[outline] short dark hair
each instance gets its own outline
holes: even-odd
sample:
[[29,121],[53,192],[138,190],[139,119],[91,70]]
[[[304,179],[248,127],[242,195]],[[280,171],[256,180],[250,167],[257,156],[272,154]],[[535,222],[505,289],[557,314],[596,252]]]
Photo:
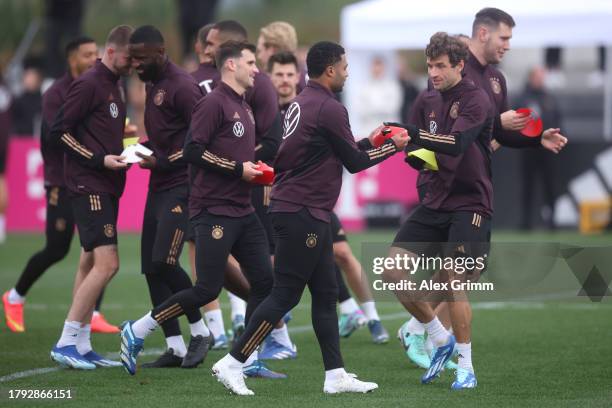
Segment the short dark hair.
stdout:
[[205,45],[206,43],[207,38],[208,34],[210,31],[215,25],[214,23],[210,23],[201,27],[198,31],[197,35],[197,39],[200,43]]
[[299,69],[297,59],[294,54],[290,52],[285,51],[283,52],[279,52],[271,56],[268,61],[268,67],[267,65],[268,72],[271,72],[274,65],[276,63],[283,65],[291,64],[295,65],[297,71],[298,67]]
[[462,60],[466,62],[469,54],[467,45],[455,36],[451,36],[444,32],[436,32],[430,39],[430,41],[426,48],[425,53],[428,58],[433,59],[437,58],[443,55],[448,55],[449,61],[452,67],[454,67]]
[[233,36],[236,41],[246,41],[248,37],[247,31],[242,24],[234,20],[224,20],[215,24],[212,28],[218,30],[219,32]]
[[145,25],[141,26],[134,30],[129,39],[129,44],[142,44],[140,43],[149,44],[164,44],[164,38],[160,31],[155,27],[151,25]]
[[95,45],[95,40],[89,37],[85,36],[80,36],[73,39],[68,42],[65,48],[65,56],[68,57],[74,52],[78,50],[81,45],[85,44],[94,43]]
[[112,44],[119,47],[127,46],[129,43],[129,39],[133,31],[133,27],[126,25],[119,25],[112,29],[109,34],[106,40],[106,46]]
[[310,78],[318,78],[323,74],[326,68],[335,64],[340,61],[345,53],[344,47],[334,42],[322,41],[313,45],[308,52],[306,61],[307,63],[308,74]]
[[256,46],[245,41],[236,41],[230,40],[220,45],[220,46],[216,54],[215,59],[218,69],[220,69],[227,60],[231,58],[238,58],[242,56],[242,51],[246,49],[254,53],[256,52]]
[[484,8],[477,12],[473,23],[472,30],[472,38],[476,35],[479,27],[483,25],[488,27],[497,29],[501,22],[512,28],[516,25],[513,17],[509,14],[500,9],[491,7],[489,8]]

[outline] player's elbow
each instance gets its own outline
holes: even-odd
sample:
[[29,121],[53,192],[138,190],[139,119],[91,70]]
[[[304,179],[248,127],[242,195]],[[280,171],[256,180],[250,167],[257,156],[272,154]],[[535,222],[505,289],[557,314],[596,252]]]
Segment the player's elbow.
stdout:
[[364,167],[360,165],[356,162],[350,162],[344,164],[345,168],[352,174],[358,173],[364,169]]
[[447,154],[451,156],[456,157],[460,155],[465,152],[466,149],[459,147],[458,148],[450,149]]
[[200,149],[198,149],[195,145],[191,144],[188,144],[184,147],[183,152],[183,157],[184,161],[190,163],[194,163],[201,156]]

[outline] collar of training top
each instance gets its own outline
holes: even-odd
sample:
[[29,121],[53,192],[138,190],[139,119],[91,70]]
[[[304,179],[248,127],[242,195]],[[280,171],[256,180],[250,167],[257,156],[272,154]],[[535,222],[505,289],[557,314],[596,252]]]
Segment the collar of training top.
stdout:
[[323,91],[329,95],[333,97],[335,97],[334,96],[333,92],[329,89],[325,87],[317,82],[312,80],[309,80],[306,87],[308,88],[308,87]]
[[469,50],[469,57],[466,63],[471,65],[474,68],[482,72],[486,69],[488,65],[482,65],[477,58],[472,52],[473,51]]
[[472,82],[468,79],[466,79],[463,75],[462,78],[456,85],[451,88],[441,92],[442,97],[446,100],[447,100],[454,97],[458,94],[463,92],[464,91],[466,86],[472,84]]
[[97,59],[96,62],[95,68],[100,72],[108,79],[114,82],[116,82],[119,80],[120,76],[112,72],[106,65],[102,63],[101,59]]
[[226,83],[222,81],[220,81],[219,85],[216,87],[220,90],[219,91],[224,93],[229,96],[236,101],[236,102],[241,103],[244,99],[243,95],[238,94],[237,92]]

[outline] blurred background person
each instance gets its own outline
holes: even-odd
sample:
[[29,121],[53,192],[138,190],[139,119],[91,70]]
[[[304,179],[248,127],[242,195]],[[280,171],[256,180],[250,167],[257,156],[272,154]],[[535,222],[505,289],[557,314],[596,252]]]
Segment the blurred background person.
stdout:
[[13,120],[13,134],[17,135],[26,136],[38,135],[38,131],[41,118],[42,106],[42,94],[41,90],[42,82],[42,74],[40,70],[36,65],[26,65],[22,77],[22,93],[15,97],[12,108]]
[[370,78],[367,82],[363,84],[360,94],[359,103],[357,107],[358,117],[361,122],[362,129],[374,129],[382,124],[384,121],[399,120],[399,115],[402,102],[402,89],[398,80],[394,77],[388,76],[385,61],[380,57],[376,57],[371,61],[370,72]]
[[[522,157],[522,199],[521,228],[526,229],[532,229],[534,217],[539,217],[549,229],[554,229],[554,205],[556,196],[554,162],[557,158],[541,148],[524,149],[520,152]],[[531,108],[542,120],[544,129],[551,127],[560,126],[562,119],[559,107],[554,96],[547,91],[545,87],[547,71],[544,67],[536,66],[529,71],[527,82],[523,91],[517,98],[515,106]],[[536,203],[539,197],[543,197],[543,206],[539,207]],[[543,192],[540,196],[537,191]]]
[[400,110],[400,117],[404,122],[408,122],[409,114],[410,109],[416,98],[418,96],[419,90],[415,83],[415,76],[410,66],[404,58],[400,58],[398,68],[398,78],[402,93],[402,98]]
[[271,56],[280,52],[288,52],[292,54],[296,52],[298,43],[296,30],[291,24],[281,21],[277,21],[269,24],[261,28],[257,43],[257,58],[260,64],[260,67],[268,72],[268,63]]
[[298,66],[299,80],[297,90],[298,93],[305,88],[307,80],[307,74],[305,62],[305,56],[308,49],[303,47],[303,60],[300,64],[297,33],[294,26],[286,22],[280,21],[276,21],[265,26],[260,29],[260,34],[257,41],[257,58],[261,68],[269,73],[269,60],[272,55],[282,52],[288,52],[295,55],[298,60]]

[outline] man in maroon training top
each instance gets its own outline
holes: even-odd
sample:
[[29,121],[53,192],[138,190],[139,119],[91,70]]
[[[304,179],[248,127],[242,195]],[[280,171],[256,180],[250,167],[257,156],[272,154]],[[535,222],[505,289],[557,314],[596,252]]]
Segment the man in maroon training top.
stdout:
[[[146,83],[146,96],[144,121],[148,137],[147,145],[153,150],[153,154],[148,156],[137,153],[141,158],[140,167],[151,171],[141,239],[141,271],[146,277],[153,306],[157,306],[173,294],[192,287],[192,283],[188,275],[181,266],[179,261],[188,224],[188,181],[187,164],[183,158],[183,147],[194,107],[203,94],[191,75],[171,62],[165,52],[164,38],[158,29],[148,24],[136,29],[130,38],[129,48],[133,66],[140,79]],[[212,339],[199,310],[195,309],[187,312],[191,335],[189,347],[185,345],[177,319],[169,319],[162,326],[168,349],[156,361],[143,365],[144,369],[170,367],[194,368],[204,360]]]
[[[256,146],[255,161],[262,161],[268,164],[272,164],[280,144],[282,131],[281,118],[278,107],[278,100],[276,92],[269,77],[263,72],[258,72],[255,77],[254,86],[246,91],[245,99],[253,111],[256,127]],[[219,73],[216,68],[215,57],[220,45],[228,41],[247,41],[248,34],[245,28],[239,22],[232,20],[224,20],[215,24],[208,30],[204,43],[198,46],[203,49],[204,58],[197,71],[192,74],[206,93],[213,89],[219,81]],[[269,245],[269,252],[272,256],[274,252],[274,243],[271,220],[268,214],[270,191],[270,186],[255,185],[252,189],[251,197],[253,206],[264,227]],[[244,331],[244,317],[246,304],[233,293],[228,292],[232,309],[232,328],[236,338]],[[254,353],[252,359],[253,363],[245,366],[245,374],[251,377],[284,378],[285,375],[271,371],[262,361],[258,360],[258,353]],[[240,277],[240,269],[234,258],[230,257],[226,271],[232,279]],[[285,322],[279,322],[279,327],[283,326]]]
[[[432,36],[426,51],[428,70],[433,89],[421,94],[413,111],[423,113],[416,122],[402,125],[407,128],[414,144],[435,152],[439,170],[431,173],[421,204],[401,227],[394,240],[390,257],[397,255],[415,257],[429,254],[431,247],[442,243],[442,256],[456,258],[468,256],[474,258],[486,256],[490,234],[493,192],[490,166],[491,154],[491,138],[495,111],[486,92],[461,74],[469,54],[466,45],[456,38],[440,32]],[[454,297],[449,306],[455,337],[442,325],[429,303],[414,297],[411,291],[395,290],[396,295],[405,308],[423,324],[435,348],[429,368],[422,378],[423,383],[430,383],[440,372],[456,350],[459,354],[457,374],[453,389],[475,388],[477,383],[471,360],[471,309],[462,291],[449,289],[443,293]],[[406,271],[400,269],[389,269],[384,272],[384,279],[395,283],[404,280]],[[458,279],[465,281],[467,274],[452,269],[448,271],[448,282]]]
[[[502,72],[496,67],[510,49],[510,42],[515,21],[511,15],[497,8],[484,8],[477,13],[473,22],[471,38],[461,38],[468,45],[469,54],[463,70],[464,76],[486,92],[494,109],[492,144],[494,150],[502,146],[514,148],[542,148],[557,154],[568,142],[567,138],[561,134],[559,128],[547,128],[537,137],[525,137],[520,133],[529,118],[509,108],[506,80]],[[423,338],[425,331],[423,326],[414,316],[400,328],[400,335],[408,356],[413,362],[425,368],[429,367],[429,353],[425,350]],[[433,176],[433,172],[422,168],[424,162],[412,158],[407,161],[420,172],[416,183],[420,202],[427,189],[428,183]],[[420,102],[421,98],[427,94],[427,90],[418,95],[416,102],[411,109],[409,123],[417,124],[417,121],[426,120],[422,128],[427,129],[429,123],[425,112],[419,111],[423,106]],[[448,315],[447,302],[443,302],[436,307],[436,315],[445,317]],[[443,319],[444,324],[449,325],[448,319]]]
[[324,389],[325,393],[368,392],[378,387],[375,383],[359,381],[346,373],[340,352],[336,307],[338,291],[334,266],[330,221],[333,208],[338,198],[342,182],[343,167],[354,173],[370,167],[390,157],[405,146],[408,140],[407,132],[400,132],[377,148],[373,148],[368,139],[356,143],[352,134],[345,107],[335,99],[334,92],[340,92],[348,75],[344,49],[340,45],[329,42],[319,42],[309,50],[307,62],[310,80],[305,90],[301,92],[287,110],[282,143],[275,161],[276,179],[272,192],[270,210],[272,214],[276,241],[274,287],[271,293],[254,312],[243,335],[235,343],[230,353],[213,366],[213,372],[226,388],[239,395],[254,395],[247,387],[241,374],[241,365],[259,345],[285,313],[298,303],[307,284],[312,294],[312,321],[320,346],[326,371]]
[[51,358],[60,364],[80,369],[92,369],[99,365],[105,366],[104,359],[92,351],[83,355],[77,351],[77,344],[82,336],[81,328],[90,322],[97,297],[119,268],[116,227],[119,201],[125,185],[127,165],[120,155],[123,149],[123,141],[126,113],[123,89],[118,85],[121,75],[129,75],[131,68],[128,51],[128,41],[133,29],[128,26],[118,26],[111,31],[106,42],[104,55],[92,68],[75,80],[70,87],[64,104],[59,111],[52,129],[51,138],[61,144],[66,152],[65,163],[65,176],[66,186],[71,196],[73,210],[82,249],[72,303],[60,339],[51,352]]
[[267,250],[267,240],[261,223],[255,213],[250,201],[251,181],[261,173],[253,162],[255,151],[255,124],[252,111],[243,98],[247,88],[252,87],[257,68],[255,64],[254,46],[243,42],[228,41],[220,47],[216,59],[221,68],[222,80],[211,93],[199,101],[194,110],[183,154],[190,167],[190,181],[189,212],[196,239],[196,271],[198,278],[194,287],[175,294],[137,321],[125,324],[121,334],[122,339],[121,358],[126,370],[133,375],[136,369],[136,358],[143,345],[145,337],[166,321],[198,308],[217,298],[223,286],[225,266],[230,253],[238,260],[250,284],[250,290],[247,307],[247,320],[254,309],[268,294],[272,285],[272,269]]
[[[44,177],[47,203],[46,208],[45,247],[31,256],[18,279],[16,285],[3,296],[7,324],[12,331],[19,332],[25,331],[23,312],[26,295],[37,280],[54,264],[62,260],[68,254],[74,232],[74,218],[64,179],[64,152],[61,147],[49,140],[49,134],[57,113],[64,102],[70,86],[74,80],[94,65],[97,57],[97,46],[94,40],[88,37],[77,37],[66,45],[66,56],[69,69],[62,77],[56,80],[43,96],[41,128],[41,151],[43,159]],[[101,294],[97,301],[91,324],[91,332],[118,333],[119,328],[108,323],[99,311],[103,295]]]

